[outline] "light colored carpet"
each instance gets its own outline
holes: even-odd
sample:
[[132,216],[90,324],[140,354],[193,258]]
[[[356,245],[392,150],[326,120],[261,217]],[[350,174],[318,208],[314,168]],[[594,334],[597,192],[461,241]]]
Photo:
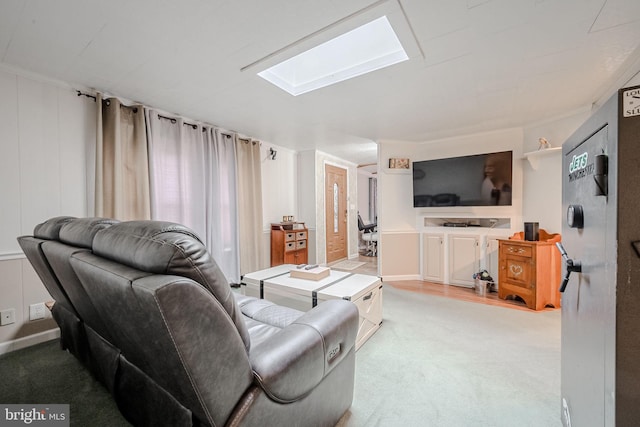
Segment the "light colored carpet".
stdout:
[[366,263],[363,262],[346,260],[330,266],[332,269],[349,270],[354,270],[360,267]]
[[516,426],[549,427],[560,426],[560,310],[541,312],[515,310],[404,291],[385,286],[383,292],[383,325],[356,353],[356,381],[353,405],[338,423],[339,427],[440,426],[448,427],[461,426]]

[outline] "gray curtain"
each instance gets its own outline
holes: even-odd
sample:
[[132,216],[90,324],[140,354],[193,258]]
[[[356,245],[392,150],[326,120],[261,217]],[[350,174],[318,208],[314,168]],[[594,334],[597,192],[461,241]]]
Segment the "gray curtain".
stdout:
[[260,145],[259,141],[238,138],[236,143],[238,172],[238,209],[240,249],[240,271],[243,275],[260,269],[260,263],[262,247],[262,233],[263,229]]
[[195,231],[205,244],[229,282],[236,283],[240,282],[236,163],[235,142],[232,134],[212,127],[188,123],[182,119],[163,116],[156,111],[150,109],[146,111],[149,140],[149,150],[151,185],[151,209],[152,219],[176,222],[184,225]]
[[148,155],[145,129],[144,110],[142,106],[125,106],[116,98],[102,100],[102,94],[97,94],[97,130],[95,200],[95,215],[99,216],[127,220],[150,219]]

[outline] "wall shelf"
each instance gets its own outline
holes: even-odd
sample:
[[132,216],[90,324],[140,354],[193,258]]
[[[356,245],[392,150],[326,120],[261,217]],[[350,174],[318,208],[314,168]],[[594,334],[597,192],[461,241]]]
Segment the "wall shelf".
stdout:
[[523,158],[529,161],[531,167],[535,170],[537,169],[540,158],[548,156],[555,153],[558,154],[562,152],[562,147],[553,147],[551,148],[543,149],[535,151],[524,153]]

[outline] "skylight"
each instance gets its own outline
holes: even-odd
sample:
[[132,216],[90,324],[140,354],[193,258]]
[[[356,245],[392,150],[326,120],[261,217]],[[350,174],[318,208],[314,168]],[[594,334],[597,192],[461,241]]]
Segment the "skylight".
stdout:
[[377,19],[317,46],[263,71],[258,73],[259,76],[295,96],[327,86],[407,60],[408,56],[385,15]]

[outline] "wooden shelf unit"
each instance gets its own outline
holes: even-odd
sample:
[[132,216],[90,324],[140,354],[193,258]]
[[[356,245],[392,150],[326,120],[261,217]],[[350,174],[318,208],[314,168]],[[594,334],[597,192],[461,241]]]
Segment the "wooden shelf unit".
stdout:
[[271,223],[271,267],[285,264],[308,264],[308,230],[303,222],[284,222],[280,223]]
[[540,241],[524,241],[522,232],[516,233],[507,240],[499,240],[499,288],[498,295],[500,299],[505,299],[509,296],[518,296],[523,300],[528,308],[540,311],[548,305],[558,308],[560,307],[560,300],[559,285],[561,277],[561,257],[555,243],[561,240],[560,234],[550,234],[540,228],[539,233]]

